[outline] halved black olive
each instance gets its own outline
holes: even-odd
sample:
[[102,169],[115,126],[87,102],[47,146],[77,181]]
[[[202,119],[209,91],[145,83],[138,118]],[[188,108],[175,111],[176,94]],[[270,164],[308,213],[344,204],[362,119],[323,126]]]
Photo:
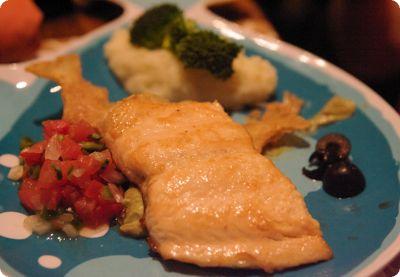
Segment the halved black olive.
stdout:
[[328,167],[323,177],[323,189],[329,194],[335,197],[341,198],[345,198],[352,197],[359,194],[364,190],[365,186],[365,180],[364,176],[358,167],[350,162],[351,161],[345,160],[347,161],[341,161],[333,164]]
[[324,160],[324,156],[323,153],[318,153],[320,152],[314,151],[309,158],[309,163],[308,167],[303,167],[302,172],[303,174],[309,178],[316,180],[322,180],[325,171],[327,166]]
[[326,163],[332,163],[338,161],[347,159],[351,150],[351,144],[349,140],[344,136],[340,134],[336,133],[332,133],[327,135],[326,135],[319,139],[316,146],[316,151],[322,154],[323,156],[322,160]]
[[325,163],[324,158],[324,154],[316,151],[315,151],[310,155],[309,160],[309,165],[312,166],[319,166],[324,164]]
[[304,167],[303,166],[302,172],[305,176],[311,179],[318,180],[322,180],[323,176],[325,172],[325,168],[323,167],[316,167],[311,169]]

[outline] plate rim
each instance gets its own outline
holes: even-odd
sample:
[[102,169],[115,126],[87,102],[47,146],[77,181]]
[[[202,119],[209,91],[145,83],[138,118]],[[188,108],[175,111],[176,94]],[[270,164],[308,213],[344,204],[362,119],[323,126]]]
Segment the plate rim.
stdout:
[[[382,115],[382,119],[389,123],[398,139],[400,139],[400,117],[393,107],[388,104],[380,95],[354,76],[333,64],[305,50],[284,41],[266,36],[243,28],[238,25],[213,14],[206,9],[204,4],[207,1],[201,0],[185,10],[186,15],[194,19],[205,26],[212,27],[223,33],[230,29],[232,36],[238,35],[260,47],[269,50],[276,51],[278,55],[291,60],[298,60],[330,76],[330,77],[340,81],[357,91],[368,103],[368,105],[372,107]],[[110,34],[114,30],[123,26],[132,19],[135,14],[130,12],[128,14],[124,13],[121,18],[86,36],[80,41],[61,51],[57,51],[53,54],[41,57],[38,59],[48,59],[61,54],[72,51],[80,51],[89,46],[98,39],[100,39]],[[364,267],[355,272],[353,276],[370,276],[382,269],[400,252],[400,233],[398,233],[395,239],[372,260]],[[1,269],[11,273],[21,274],[17,269],[10,266],[4,259],[0,257],[0,277],[2,272]],[[136,5],[129,0],[112,0],[126,7],[131,5],[135,8],[141,8],[140,4]],[[398,224],[399,220],[397,217],[396,221]],[[19,66],[26,64],[22,63]]]
[[[359,93],[368,103],[372,107],[382,115],[382,119],[389,123],[398,139],[400,140],[400,117],[393,107],[384,100],[380,95],[367,85],[353,75],[324,59],[308,51],[289,43],[276,38],[269,37],[254,31],[248,30],[243,28],[237,24],[224,19],[210,12],[205,6],[207,0],[201,0],[186,11],[188,16],[205,25],[216,29],[223,34],[230,35],[233,39],[242,37],[265,49],[275,51],[280,55],[292,60],[297,60],[304,63],[349,86]],[[364,267],[355,272],[353,276],[370,276],[376,273],[390,263],[400,252],[400,231],[390,245],[389,245],[371,261]],[[399,222],[398,217],[396,222]]]

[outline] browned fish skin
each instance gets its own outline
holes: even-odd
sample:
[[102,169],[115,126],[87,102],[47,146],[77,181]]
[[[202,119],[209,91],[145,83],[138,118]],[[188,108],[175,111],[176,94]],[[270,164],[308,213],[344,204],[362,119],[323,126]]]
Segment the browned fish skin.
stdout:
[[[204,266],[216,266],[250,268],[261,268],[268,272],[328,259],[332,257],[332,252],[322,237],[318,222],[311,217],[301,196],[292,183],[268,159],[257,152],[247,131],[240,125],[232,121],[219,104],[190,102],[167,103],[146,95],[139,95],[129,97],[110,106],[106,104],[97,105],[104,115],[95,117],[88,115],[98,126],[117,164],[130,180],[139,184],[145,200],[145,221],[153,248],[165,259],[172,259]],[[63,93],[75,97],[63,86]],[[69,96],[63,94],[63,100]]]

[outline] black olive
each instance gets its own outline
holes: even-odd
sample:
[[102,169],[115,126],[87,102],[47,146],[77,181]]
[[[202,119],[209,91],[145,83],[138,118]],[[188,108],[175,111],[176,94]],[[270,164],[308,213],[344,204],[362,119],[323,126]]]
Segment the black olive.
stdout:
[[322,180],[323,176],[325,172],[325,168],[323,167],[317,167],[310,169],[303,167],[302,172],[304,175],[311,179],[318,180]]
[[309,165],[314,166],[319,166],[325,164],[324,157],[323,153],[322,153],[315,151],[310,155],[309,160]]
[[360,193],[364,190],[365,186],[365,179],[362,173],[357,166],[347,160],[345,161],[341,161],[328,166],[325,173],[323,177],[323,189],[329,194],[335,197],[341,198],[345,198],[352,197]]
[[303,174],[309,178],[317,180],[322,180],[326,167],[326,164],[324,160],[324,156],[323,154],[316,151],[311,154],[311,155],[309,159],[309,166],[307,167],[303,167],[303,171],[302,169]]
[[351,149],[351,145],[348,139],[343,135],[335,133],[331,133],[320,138],[317,143],[315,150],[311,155],[309,159],[309,167],[304,167],[302,171],[304,175],[312,179],[323,181],[323,189],[329,194],[335,197],[342,198],[352,197],[362,192],[365,187],[365,179],[361,171],[349,160],[349,156]]
[[351,145],[349,140],[344,136],[340,134],[334,133],[326,135],[319,139],[316,146],[316,151],[322,155],[322,160],[326,163],[330,164],[338,161],[347,159],[351,150]]

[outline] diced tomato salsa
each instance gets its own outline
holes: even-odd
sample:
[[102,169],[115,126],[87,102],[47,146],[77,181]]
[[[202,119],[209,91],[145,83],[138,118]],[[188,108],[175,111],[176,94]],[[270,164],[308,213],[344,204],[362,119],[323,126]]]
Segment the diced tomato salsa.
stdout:
[[49,120],[43,122],[44,140],[36,143],[29,147],[22,150],[20,155],[24,162],[24,176],[18,192],[21,203],[30,211],[39,213],[44,211],[72,210],[84,226],[94,227],[107,223],[121,215],[123,208],[121,202],[123,191],[118,183],[124,182],[125,178],[117,169],[109,151],[105,149],[100,137],[96,130],[85,122],[75,123],[70,123],[64,120]]

